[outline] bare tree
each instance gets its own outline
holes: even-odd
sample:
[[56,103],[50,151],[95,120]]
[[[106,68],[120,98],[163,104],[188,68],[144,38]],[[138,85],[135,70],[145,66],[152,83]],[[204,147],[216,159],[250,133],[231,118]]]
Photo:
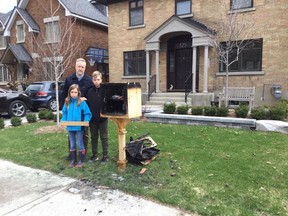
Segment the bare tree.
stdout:
[[210,34],[210,37],[213,38],[214,43],[214,47],[217,53],[218,62],[223,64],[225,67],[226,76],[225,77],[225,90],[224,94],[225,98],[225,106],[228,107],[228,100],[229,74],[229,67],[233,64],[239,60],[239,56],[242,51],[254,43],[253,38],[256,31],[254,19],[247,15],[239,12],[239,10],[231,10],[224,5],[226,5],[224,1],[220,1],[221,5],[220,7],[222,12],[220,20],[213,26],[216,34]]
[[34,52],[33,67],[32,75],[39,79],[55,81],[56,85],[57,118],[57,124],[59,127],[59,97],[58,88],[59,90],[58,82],[66,71],[70,68],[72,63],[75,59],[78,52],[80,52],[80,47],[82,35],[81,27],[75,25],[77,19],[70,16],[64,16],[64,12],[62,6],[57,2],[51,0],[42,2],[38,0],[38,4],[42,6],[46,13],[45,16],[49,18],[43,29],[40,29],[40,33],[33,34],[32,44],[32,48]]

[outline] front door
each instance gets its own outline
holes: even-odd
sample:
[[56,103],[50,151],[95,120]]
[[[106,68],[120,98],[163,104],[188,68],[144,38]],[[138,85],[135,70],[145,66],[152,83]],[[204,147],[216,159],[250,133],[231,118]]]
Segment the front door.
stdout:
[[[192,44],[191,35],[181,35],[183,36],[178,36],[168,40],[167,73],[167,91],[185,91],[185,81],[191,76],[192,72]],[[188,85],[191,89],[192,82],[193,81],[189,81]]]

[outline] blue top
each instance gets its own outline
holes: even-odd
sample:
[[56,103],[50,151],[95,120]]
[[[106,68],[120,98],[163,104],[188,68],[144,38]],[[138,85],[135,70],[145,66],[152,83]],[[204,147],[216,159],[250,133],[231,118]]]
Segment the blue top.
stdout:
[[[62,110],[62,116],[61,121],[82,121],[89,122],[92,117],[91,111],[90,110],[86,102],[84,101],[81,102],[79,106],[77,106],[77,104],[78,98],[71,98],[71,100],[68,108],[64,102],[64,104]],[[78,131],[82,130],[82,126],[67,126],[67,130],[70,131]]]

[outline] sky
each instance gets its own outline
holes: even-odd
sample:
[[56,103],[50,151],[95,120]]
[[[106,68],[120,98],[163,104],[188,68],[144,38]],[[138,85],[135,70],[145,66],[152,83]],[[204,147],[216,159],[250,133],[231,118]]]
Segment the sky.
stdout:
[[0,12],[2,13],[6,13],[13,9],[14,7],[15,5],[16,7],[17,1],[18,0],[0,0]]

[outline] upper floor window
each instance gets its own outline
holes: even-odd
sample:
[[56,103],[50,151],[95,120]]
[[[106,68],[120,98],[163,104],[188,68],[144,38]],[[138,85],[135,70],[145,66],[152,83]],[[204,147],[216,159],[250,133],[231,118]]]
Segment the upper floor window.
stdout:
[[253,0],[231,0],[230,5],[231,3],[231,10],[236,10],[241,9],[252,8],[253,6]]
[[[233,61],[237,58],[237,54],[238,56],[238,61],[236,61],[229,66],[229,72],[242,72],[261,71],[262,69],[262,48],[263,40],[261,39],[257,39],[253,40],[247,40],[243,43],[247,45],[241,50],[239,54],[238,54],[237,47],[235,47],[230,53],[229,51],[228,58],[229,62]],[[220,71],[222,72],[226,71],[226,66],[222,61],[220,64]],[[225,44],[225,42],[222,43]]]
[[20,20],[16,22],[16,33],[17,43],[20,43],[25,41],[25,31],[24,22],[21,20]]
[[129,3],[130,21],[130,26],[135,26],[144,24],[144,18],[143,5],[143,1],[145,0],[130,0]]
[[44,19],[45,27],[46,33],[45,31],[46,42],[50,43],[59,42],[60,42],[60,35],[61,35],[60,31],[59,20],[59,16],[54,17],[46,18]]
[[191,14],[191,1],[193,0],[175,0],[176,6],[176,15],[182,15]]
[[145,51],[132,51],[128,52],[124,52],[124,76],[138,76],[145,75],[146,73],[146,64]]
[[0,30],[0,50],[2,48],[6,48],[7,43],[6,40],[6,39],[3,34],[5,32],[1,32]]

